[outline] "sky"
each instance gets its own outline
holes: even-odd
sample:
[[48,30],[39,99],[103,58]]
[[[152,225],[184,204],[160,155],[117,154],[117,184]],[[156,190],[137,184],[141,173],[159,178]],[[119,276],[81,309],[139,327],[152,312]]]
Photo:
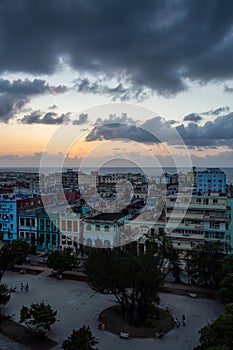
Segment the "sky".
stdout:
[[72,167],[84,164],[99,166],[112,159],[127,159],[138,165],[150,166],[159,165],[233,167],[233,2],[229,0],[130,0],[120,1],[98,0],[20,0],[16,1],[2,0],[0,4],[0,121],[1,125],[0,142],[0,167],[39,166],[44,156],[48,165],[54,166],[62,164]]

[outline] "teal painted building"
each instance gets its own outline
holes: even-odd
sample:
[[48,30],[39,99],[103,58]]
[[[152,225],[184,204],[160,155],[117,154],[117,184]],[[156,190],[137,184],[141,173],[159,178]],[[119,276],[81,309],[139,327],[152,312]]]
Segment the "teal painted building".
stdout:
[[60,244],[60,240],[59,219],[59,215],[58,213],[50,214],[50,216],[44,211],[40,212],[42,213],[38,213],[38,234],[37,247],[37,251],[44,252],[51,252],[59,248]]

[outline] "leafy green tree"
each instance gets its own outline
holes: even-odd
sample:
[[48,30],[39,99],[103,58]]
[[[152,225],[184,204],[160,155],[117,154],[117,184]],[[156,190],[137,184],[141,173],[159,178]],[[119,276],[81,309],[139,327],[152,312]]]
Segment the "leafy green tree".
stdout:
[[6,271],[14,266],[14,264],[18,264],[24,262],[26,257],[30,252],[30,247],[28,243],[24,241],[20,240],[14,240],[14,241],[7,243],[4,244],[0,250],[0,282],[5,272]]
[[224,278],[227,274],[232,274],[233,272],[233,255],[226,255],[228,256],[224,256],[221,262],[221,264],[219,268],[215,271],[215,277],[216,285],[219,289],[219,285],[220,283]]
[[219,289],[218,294],[222,302],[225,304],[233,302],[233,273],[228,273],[219,284]]
[[[181,272],[181,268],[180,259],[178,251],[174,248],[171,242],[168,238],[164,237],[163,236],[160,240],[161,244],[159,253],[160,259],[161,268],[163,269],[164,274],[164,278],[171,271],[173,275],[176,283],[181,283],[181,279],[180,276]],[[167,266],[162,266],[164,265],[165,262]]]
[[71,248],[66,248],[62,251],[54,251],[48,258],[47,266],[54,269],[56,272],[57,270],[58,275],[62,276],[63,272],[67,270],[71,270],[74,265],[75,265],[76,261],[76,259],[73,253],[73,249]]
[[67,350],[98,350],[98,349],[93,347],[97,344],[98,344],[98,340],[93,336],[89,327],[84,325],[84,326],[77,330],[73,330],[72,334],[69,336],[67,338],[63,343],[62,345],[62,349]]
[[37,332],[44,333],[51,330],[51,325],[53,325],[56,321],[56,317],[57,311],[54,311],[50,305],[46,304],[42,301],[42,302],[35,304],[37,303],[32,303],[30,307],[23,306],[20,311],[20,323],[25,323],[28,328],[31,328]]
[[193,350],[212,350],[214,349],[229,350],[233,349],[233,303],[229,304],[226,304],[225,309],[226,311],[210,324],[202,328],[199,332],[201,335],[200,340],[200,344]]
[[31,253],[31,248],[29,244],[25,241],[21,240],[13,240],[11,244],[12,253],[14,256],[14,264],[22,264],[24,261],[25,263],[26,256]]
[[109,293],[113,294],[120,305],[123,316],[129,318],[132,322],[142,323],[149,317],[151,310],[159,303],[158,293],[161,287],[163,279],[161,274],[157,266],[157,258],[148,253],[136,255],[129,254],[119,249],[92,249],[89,254],[87,265],[86,264],[88,279],[89,283],[93,289],[103,293]]
[[187,263],[188,268],[188,272],[192,279],[198,283],[198,284],[207,286],[215,284],[215,279],[216,273],[221,267],[223,257],[223,253],[221,251],[219,243],[211,242],[205,242],[202,244],[196,245],[192,245],[192,249],[188,252],[187,256],[188,264]]
[[11,295],[11,294],[15,292],[15,289],[11,288],[10,288],[5,284],[0,284],[0,306],[3,305],[7,304],[9,302]]

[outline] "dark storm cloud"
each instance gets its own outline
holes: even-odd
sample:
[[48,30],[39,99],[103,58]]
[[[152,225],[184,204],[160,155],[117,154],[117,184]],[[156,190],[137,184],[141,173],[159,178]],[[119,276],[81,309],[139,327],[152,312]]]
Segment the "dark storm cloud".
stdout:
[[179,146],[184,144],[188,147],[193,149],[198,148],[207,148],[205,147],[216,148],[222,146],[226,146],[233,149],[233,112],[226,115],[217,117],[215,120],[205,122],[205,124],[201,126],[191,121],[188,125],[181,124],[175,127],[160,117],[155,117],[148,120],[139,126],[119,123],[114,123],[98,125],[88,134],[86,141],[105,140],[118,139],[133,140],[139,142],[151,144],[156,143],[165,142],[171,145]]
[[136,126],[122,123],[111,123],[109,124],[104,124],[101,126],[96,127],[90,132],[86,138],[86,142],[95,141],[110,140],[119,139],[123,139],[126,141],[133,141],[145,143],[156,143],[160,141],[146,130]]
[[129,80],[123,81],[120,80],[116,83],[111,82],[111,86],[108,82],[108,76],[103,76],[105,77],[95,79],[95,80],[91,81],[87,78],[80,78],[75,81],[75,87],[78,92],[87,93],[106,95],[107,96],[112,97],[113,100],[120,100],[122,101],[133,100],[133,99],[139,102],[144,100],[152,95],[152,91],[143,87],[138,87],[132,84]]
[[[233,2],[228,0],[172,0],[168,1],[154,0],[143,1],[139,0],[114,1],[102,0],[69,0],[43,1],[21,0],[13,3],[8,0],[2,0],[0,6],[0,71],[39,73],[53,73],[59,65],[64,60],[79,72],[95,76],[120,76],[127,77],[133,87],[132,93],[137,95],[140,89],[148,88],[168,96],[186,89],[189,81],[195,80],[202,83],[213,81],[222,81],[233,77],[233,49],[232,40]],[[90,89],[95,92],[105,93],[119,96],[123,98],[131,96],[124,86],[109,87],[109,85],[89,87],[89,83],[80,81],[78,89],[84,92]]]
[[185,121],[198,122],[202,120],[202,117],[199,115],[195,113],[191,113],[191,114],[185,116],[183,120]]
[[88,114],[84,113],[83,113],[79,115],[77,119],[73,121],[73,125],[80,125],[85,124],[88,120]]
[[40,111],[35,111],[30,114],[25,116],[20,120],[19,121],[24,124],[39,124],[56,125],[65,124],[69,122],[70,120],[69,115],[70,117],[70,113],[62,114],[60,116],[56,113],[52,112],[44,113]]
[[66,92],[67,88],[64,86],[52,86],[46,83],[46,81],[38,79],[35,79],[31,81],[27,79],[23,80],[19,79],[11,82],[8,80],[0,79],[0,121],[6,123],[13,117],[22,110],[23,107],[34,97],[39,96],[45,94],[57,94]]
[[203,112],[200,114],[210,116],[212,115],[215,116],[221,115],[220,114],[229,112],[230,110],[229,106],[224,106],[226,107],[220,107],[216,109],[213,109],[209,111]]
[[228,115],[222,116],[217,117],[214,121],[207,121],[204,125],[200,126],[194,123],[189,123],[186,127],[182,124],[176,127],[176,131],[177,130],[184,141],[186,145],[190,146],[199,147],[213,147],[213,148],[221,146],[227,146],[233,149],[233,127],[232,129],[233,121],[233,113],[229,113]]
[[233,87],[230,87],[226,85],[225,84],[224,91],[228,93],[233,93]]

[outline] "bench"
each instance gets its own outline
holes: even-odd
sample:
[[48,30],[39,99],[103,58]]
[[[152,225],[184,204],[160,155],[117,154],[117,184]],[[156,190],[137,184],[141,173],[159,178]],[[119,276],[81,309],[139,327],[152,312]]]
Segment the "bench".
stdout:
[[129,339],[129,334],[124,332],[120,332],[120,337],[125,339]]
[[195,298],[197,297],[197,294],[195,293],[189,293],[188,295],[190,296],[188,297]]

